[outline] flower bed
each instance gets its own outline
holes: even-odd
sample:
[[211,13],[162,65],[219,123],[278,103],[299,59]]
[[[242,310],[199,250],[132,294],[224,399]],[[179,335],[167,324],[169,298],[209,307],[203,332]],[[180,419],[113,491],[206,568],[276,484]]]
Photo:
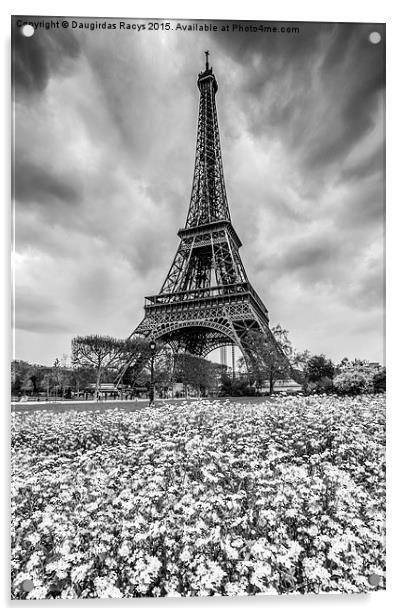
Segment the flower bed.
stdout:
[[[361,592],[384,587],[385,425],[385,397],[366,395],[354,398],[323,396],[277,398],[261,404],[199,401],[129,412],[117,409],[15,412],[12,416],[12,596],[19,599],[256,594],[260,593]],[[369,576],[378,575],[379,586],[370,586]]]

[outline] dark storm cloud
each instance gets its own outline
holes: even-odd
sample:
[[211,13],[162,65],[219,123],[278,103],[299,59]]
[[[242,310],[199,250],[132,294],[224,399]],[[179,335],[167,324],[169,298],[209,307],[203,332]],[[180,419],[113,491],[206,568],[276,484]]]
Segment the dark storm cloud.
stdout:
[[[248,34],[228,35],[219,39],[219,46],[245,69],[237,94],[247,106],[249,128],[258,139],[277,137],[286,141],[299,155],[306,171],[315,172],[338,161],[366,133],[373,127],[373,115],[378,104],[378,93],[385,87],[385,45],[379,47],[370,43],[368,37],[374,25],[348,24],[299,24],[300,34],[271,35],[254,33]],[[384,37],[385,33],[383,24],[375,24],[374,28]]]
[[[378,169],[372,175],[355,183],[349,190],[349,194],[341,201],[333,212],[332,219],[337,228],[337,232],[360,235],[362,231],[367,234],[373,231],[376,233],[382,229],[382,224],[384,220],[384,183],[379,175],[382,173]],[[368,240],[367,236],[361,240],[365,242]]]
[[21,28],[17,26],[17,22],[23,22],[40,21],[44,17],[23,16],[13,17],[12,26],[12,52],[13,71],[16,93],[22,92],[28,94],[40,92],[45,89],[52,74],[64,70],[70,59],[78,57],[80,52],[79,44],[73,33],[67,29],[40,31],[40,36],[26,37],[21,33]]
[[46,168],[33,161],[21,160],[17,159],[15,163],[15,198],[22,203],[37,203],[39,207],[54,206],[55,202],[61,202],[62,206],[77,204],[81,194],[79,188],[74,185],[74,181],[69,174],[66,178],[62,177],[52,169]]
[[317,232],[305,238],[299,236],[289,239],[276,249],[272,251],[268,260],[260,261],[257,266],[257,271],[261,272],[265,271],[269,273],[271,279],[291,279],[295,282],[303,283],[306,289],[310,289],[314,286],[325,284],[335,287],[343,277],[343,270],[339,267],[341,258],[345,258],[346,254],[350,253],[349,247],[346,247],[339,243],[333,234]]
[[[190,127],[188,123],[191,117],[189,101],[190,97],[187,84],[183,79],[183,68],[180,62],[170,62],[168,70],[164,70],[163,64],[166,60],[160,50],[153,50],[149,43],[124,33],[115,41],[113,54],[108,46],[100,46],[89,36],[85,46],[85,57],[99,93],[99,103],[103,108],[123,150],[122,154],[132,166],[132,175],[144,178],[144,167],[147,176],[154,170],[157,181],[152,177],[148,183],[157,190],[161,181],[166,181],[166,177],[160,177],[160,169],[165,160],[171,165],[180,153],[177,146],[181,141],[181,137],[177,130],[178,125],[183,124],[182,128],[186,130]],[[186,105],[188,113],[183,116],[182,105]],[[188,143],[188,151],[192,153],[192,147]],[[175,97],[171,90],[174,83]]]
[[[280,26],[296,26],[300,28],[300,33],[271,33],[249,32],[229,32],[213,40],[218,48],[223,50],[240,64],[246,68],[246,77],[249,85],[253,82],[258,91],[261,82],[256,65],[253,66],[252,59],[258,57],[263,64],[264,75],[273,74],[285,69],[295,62],[304,62],[306,57],[310,57],[317,46],[317,42],[327,33],[333,31],[338,24],[292,22],[283,22]],[[258,22],[266,25],[277,26],[277,22]]]
[[350,165],[343,169],[339,177],[339,181],[344,182],[354,182],[362,180],[379,173],[379,170],[385,169],[385,142],[380,147],[370,154],[364,157],[356,163]]
[[[334,68],[342,65],[345,55],[349,53],[349,49],[353,44],[354,40],[361,32],[361,24],[331,24],[328,31],[329,35],[325,54],[321,64],[321,74],[324,75],[328,74],[335,69]],[[321,33],[324,34],[324,29]]]
[[[335,241],[329,241],[324,238],[320,238],[315,245],[309,242],[304,246],[299,241],[294,245],[293,250],[289,250],[282,260],[281,267],[286,271],[298,272],[300,270],[305,270],[311,275],[313,269],[319,268],[321,272],[320,279],[322,281],[322,268],[328,268],[328,263],[332,261],[336,257],[339,252],[339,247]],[[318,278],[315,272],[314,279]]]
[[[306,163],[318,167],[331,163],[349,151],[352,145],[356,142],[374,126],[374,114],[379,101],[378,94],[384,87],[384,55],[380,53],[380,59],[374,45],[369,42],[368,38],[370,30],[360,31],[354,33],[354,37],[347,47],[348,52],[344,56],[344,60],[339,70],[348,73],[349,78],[344,81],[343,91],[337,92],[331,91],[338,106],[339,121],[336,132],[326,125],[317,144],[313,144]],[[322,68],[323,86],[331,89],[331,78],[333,74],[328,69]],[[338,52],[341,56],[342,38]],[[335,74],[335,81],[339,80],[339,75]],[[331,113],[327,119],[331,120]]]

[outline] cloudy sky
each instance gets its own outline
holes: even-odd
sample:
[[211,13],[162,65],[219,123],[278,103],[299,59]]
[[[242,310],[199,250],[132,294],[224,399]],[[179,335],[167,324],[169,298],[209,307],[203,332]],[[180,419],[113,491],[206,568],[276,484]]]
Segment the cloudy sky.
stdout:
[[[15,358],[48,364],[69,351],[72,337],[78,334],[100,333],[126,338],[143,318],[143,296],[158,293],[178,245],[177,230],[184,224],[189,203],[193,170],[198,106],[197,74],[204,66],[203,51],[208,48],[218,84],[217,102],[226,186],[233,223],[243,243],[241,254],[251,283],[266,303],[272,325],[279,323],[288,329],[296,349],[328,354],[335,362],[346,356],[384,362],[384,142],[385,34],[383,25],[299,23],[300,34],[236,33],[219,31],[215,33],[176,31],[174,20],[170,31],[94,30],[77,29],[37,30],[32,38],[24,38],[16,28],[14,40],[15,121]],[[382,41],[373,45],[368,36],[374,31],[381,33]]]

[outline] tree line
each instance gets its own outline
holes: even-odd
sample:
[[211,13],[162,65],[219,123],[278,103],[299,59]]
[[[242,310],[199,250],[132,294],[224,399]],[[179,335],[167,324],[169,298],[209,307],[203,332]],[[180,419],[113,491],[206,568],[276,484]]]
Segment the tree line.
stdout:
[[12,362],[12,394],[30,393],[34,396],[44,392],[49,396],[54,395],[68,397],[92,385],[96,396],[103,383],[117,383],[124,389],[141,388],[146,391],[151,387],[150,363],[154,352],[154,382],[161,395],[173,389],[174,382],[182,383],[185,396],[191,390],[201,396],[210,393],[230,396],[259,394],[263,391],[272,394],[278,380],[294,379],[301,385],[304,394],[323,393],[335,393],[343,395],[355,395],[360,393],[385,391],[385,368],[367,361],[343,359],[337,366],[324,355],[313,355],[307,350],[300,352],[295,350],[289,338],[289,332],[278,324],[272,330],[276,345],[260,332],[250,332],[245,341],[249,351],[247,357],[239,359],[237,376],[233,376],[226,367],[186,353],[175,354],[157,341],[155,351],[151,350],[149,341],[139,336],[124,340],[101,335],[77,336],[72,341],[71,366],[67,366],[67,356],[56,360],[51,367],[16,360]]
[[[127,391],[141,390],[148,391],[151,385],[150,363],[152,352],[148,341],[140,337],[124,340],[105,336],[91,335],[75,337],[72,342],[71,365],[67,366],[67,356],[56,360],[51,367],[18,360],[13,360],[11,368],[11,392],[15,397],[25,393],[35,396],[45,393],[48,397],[57,396],[70,398],[77,392],[92,388],[96,397],[103,383],[119,383],[120,388]],[[166,395],[175,382],[182,383],[184,396],[191,390],[201,396],[209,392],[218,392],[222,365],[185,353],[175,354],[157,342],[154,354],[153,378],[160,395]]]
[[[282,352],[278,353],[274,346],[270,345],[267,337],[258,332],[251,332],[247,338],[247,343],[250,350],[249,356],[248,375],[258,391],[267,383],[269,384],[269,394],[273,393],[275,384],[278,380],[295,379],[302,387],[303,394],[326,394],[335,393],[339,395],[356,395],[364,393],[379,393],[386,390],[386,368],[377,363],[359,359],[350,360],[346,356],[337,365],[323,354],[312,355],[307,349],[301,352],[295,350],[289,339],[289,332],[278,325],[271,330]],[[246,361],[244,358],[240,361],[245,365]]]

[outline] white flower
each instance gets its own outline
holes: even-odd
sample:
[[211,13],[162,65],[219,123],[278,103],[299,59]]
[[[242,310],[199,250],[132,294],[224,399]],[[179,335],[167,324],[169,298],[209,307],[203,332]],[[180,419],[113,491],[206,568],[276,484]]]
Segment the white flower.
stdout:
[[114,584],[111,580],[105,577],[97,577],[94,581],[95,586],[98,599],[99,598],[122,598],[123,596],[120,590]]
[[185,546],[180,555],[180,560],[184,561],[182,562],[187,562],[191,560],[191,553],[188,547],[189,546]]
[[85,563],[73,568],[70,573],[71,579],[74,583],[77,582],[81,582],[85,580],[86,575],[90,570],[92,566],[92,563]]
[[64,579],[67,575],[67,571],[71,568],[71,564],[66,560],[62,557],[58,559],[55,558],[49,562],[46,566],[46,571],[51,572],[55,572],[55,573],[59,579]]
[[315,525],[313,525],[308,528],[307,528],[306,532],[310,535],[312,536],[316,536],[319,532],[319,530],[317,526]]
[[41,538],[40,534],[38,532],[34,532],[27,536],[27,540],[33,545],[35,545],[40,542]]
[[129,545],[127,542],[123,542],[120,547],[118,551],[119,556],[124,557],[128,557],[131,552]]
[[47,598],[48,593],[48,589],[44,586],[40,585],[42,586],[37,586],[32,589],[27,595],[27,599],[43,599]]
[[256,586],[263,592],[268,589],[269,583],[269,577],[271,576],[272,570],[270,565],[262,561],[256,561],[254,565],[254,569],[251,576],[250,580],[252,584]]
[[[368,592],[367,570],[377,572],[384,570],[385,418],[383,396],[363,396],[357,399],[315,396],[275,398],[262,404],[200,401],[176,406],[172,404],[128,413],[122,410],[79,411],[12,413],[12,430],[16,445],[12,452],[12,598],[23,599],[35,589],[33,596],[42,597],[53,581],[52,594],[64,598],[74,598],[74,586],[82,598],[151,595],[247,594],[251,582],[254,593],[279,594],[286,592]],[[313,456],[305,457],[307,443],[315,448]]]
[[315,558],[304,558],[303,561],[303,566],[305,575],[309,580],[316,581],[325,581],[330,579],[330,574],[328,570],[322,566],[321,562]]

